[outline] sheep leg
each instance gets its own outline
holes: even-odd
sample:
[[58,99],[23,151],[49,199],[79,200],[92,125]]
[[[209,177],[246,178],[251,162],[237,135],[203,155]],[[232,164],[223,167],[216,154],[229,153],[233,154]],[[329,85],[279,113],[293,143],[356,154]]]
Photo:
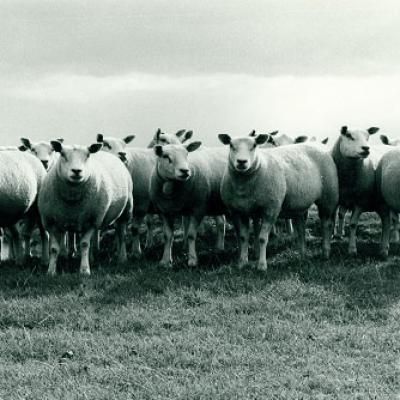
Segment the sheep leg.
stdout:
[[122,221],[117,223],[116,224],[116,232],[118,243],[118,262],[121,263],[126,263],[127,261],[126,239],[126,231],[127,223]]
[[154,216],[149,214],[148,213],[145,217],[146,231],[146,237],[145,248],[147,249],[151,249],[149,248],[153,247],[153,242],[154,234],[153,236],[154,220]]
[[62,240],[63,236],[63,234],[57,230],[53,229],[49,229],[50,237],[50,243],[49,260],[49,264],[47,273],[50,275],[55,275],[56,273],[57,262],[58,256],[60,252],[60,244]]
[[255,259],[258,259],[259,257],[260,251],[260,247],[259,238],[261,226],[261,219],[257,217],[254,217],[253,220],[254,240],[254,249]]
[[222,216],[216,216],[215,220],[216,222],[217,234],[217,238],[216,249],[219,251],[223,251],[224,249],[225,230],[226,224],[225,215],[220,215]]
[[330,255],[331,247],[331,242],[332,230],[334,222],[334,215],[330,218],[324,216],[320,216],[321,225],[322,237],[322,252],[323,256],[325,259],[329,259]]
[[239,268],[241,268],[248,264],[248,258],[249,236],[249,217],[247,216],[241,216],[239,220],[239,229],[240,235],[239,233],[240,243],[240,255],[238,264]]
[[294,232],[293,224],[291,219],[285,219],[285,223],[286,233],[291,236],[293,236]]
[[391,212],[386,211],[382,211],[380,214],[382,223],[381,243],[381,247],[380,252],[382,257],[386,259],[388,257],[390,242],[390,228]]
[[263,271],[267,271],[266,250],[270,233],[275,221],[274,219],[268,216],[264,216],[261,223],[261,227],[259,237],[259,243],[260,251],[258,265],[258,269]]
[[160,266],[167,267],[172,266],[172,248],[174,233],[174,217],[167,215],[162,215],[163,224],[164,240],[164,249],[162,258],[160,262]]
[[356,206],[353,211],[351,216],[350,223],[350,229],[349,242],[348,253],[351,255],[357,255],[356,238],[356,234],[358,223],[359,218],[361,213],[362,213],[362,208],[358,206]]
[[86,275],[90,275],[90,265],[89,260],[90,250],[91,240],[96,231],[96,228],[90,228],[90,229],[85,232],[85,233],[81,235],[80,241],[81,257],[80,269],[80,273]]
[[48,265],[49,261],[49,236],[47,232],[44,228],[42,224],[43,223],[39,223],[39,228],[42,246],[42,257],[41,259],[42,265]]
[[23,261],[23,249],[19,231],[15,225],[9,226],[9,230],[11,234],[12,240],[12,245],[14,253],[15,260],[18,265],[21,265]]
[[296,231],[296,235],[298,243],[300,254],[303,257],[305,254],[305,219],[304,215],[303,215],[296,217],[294,220],[294,226]]
[[399,214],[396,213],[392,211],[391,210],[390,214],[392,229],[392,242],[397,243],[399,243],[400,241],[400,236],[399,231],[400,227]]
[[2,228],[1,241],[1,261],[4,261],[12,259],[13,254],[12,253],[12,241],[8,232],[7,228]]
[[190,217],[186,216],[184,216],[182,217],[183,233],[183,248],[185,248],[188,246],[188,242],[187,237],[188,239],[188,233],[190,221]]
[[338,239],[343,239],[345,235],[345,219],[347,211],[347,209],[346,208],[342,206],[338,206],[337,217],[338,222],[337,225],[335,223],[335,228],[334,237]]
[[198,264],[198,259],[195,246],[198,232],[198,229],[201,223],[202,219],[202,217],[194,216],[190,216],[189,222],[188,235],[187,239],[188,243],[188,266],[191,267],[196,267]]
[[62,235],[61,241],[60,244],[60,255],[65,258],[68,257],[68,248],[69,236],[68,232],[64,232]]
[[139,230],[142,222],[145,216],[145,214],[134,214],[132,220],[132,225],[131,229],[132,235],[132,256],[137,259],[139,259],[140,258],[142,253],[141,249],[140,242]]

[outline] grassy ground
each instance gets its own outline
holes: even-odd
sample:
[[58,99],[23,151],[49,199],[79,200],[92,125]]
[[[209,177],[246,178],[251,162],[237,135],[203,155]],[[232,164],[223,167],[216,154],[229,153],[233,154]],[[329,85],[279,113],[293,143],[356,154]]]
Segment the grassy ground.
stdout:
[[[269,249],[269,269],[267,273],[258,272],[251,267],[238,271],[233,265],[236,257],[231,236],[225,254],[213,254],[211,238],[200,242],[201,269],[191,270],[185,267],[185,256],[178,257],[177,266],[169,271],[157,267],[156,261],[162,252],[159,245],[144,261],[122,266],[113,265],[106,250],[92,269],[92,277],[84,279],[66,269],[58,277],[50,278],[32,264],[21,269],[5,263],[0,268],[0,399],[317,399],[392,399],[399,390],[400,247],[393,246],[389,260],[381,261],[376,257],[379,225],[373,216],[365,215],[360,229],[359,258],[346,257],[346,242],[334,242],[332,259],[326,263],[320,257],[320,241],[312,237],[308,239],[308,256],[302,261],[288,239],[273,242]],[[316,223],[311,221],[311,235],[317,235]],[[73,357],[61,359],[66,351],[73,351]]]

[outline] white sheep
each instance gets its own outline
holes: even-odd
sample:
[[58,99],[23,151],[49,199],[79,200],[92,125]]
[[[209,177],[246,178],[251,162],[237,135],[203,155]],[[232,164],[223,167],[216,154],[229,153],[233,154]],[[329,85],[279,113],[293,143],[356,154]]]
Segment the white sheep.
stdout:
[[[20,138],[21,142],[23,146],[20,146],[20,150],[24,151],[24,147],[25,148],[38,158],[42,163],[46,170],[52,167],[56,161],[58,157],[54,151],[50,143],[46,141],[34,142],[27,138]],[[56,139],[58,142],[63,143],[63,139]]]
[[[356,232],[359,218],[362,212],[371,211],[376,211],[382,217],[378,201],[376,197],[375,172],[380,159],[389,150],[383,146],[370,146],[368,142],[370,135],[374,134],[380,129],[376,127],[372,127],[368,129],[350,129],[346,126],[343,126],[339,136],[330,152],[335,162],[337,168],[339,181],[339,200],[340,212],[339,217],[344,220],[343,210],[352,210],[350,221],[350,231],[348,252],[353,255],[357,255],[356,240]],[[343,222],[339,222],[339,234],[343,234]]]
[[22,219],[26,220],[25,228],[22,233],[25,243],[25,257],[29,257],[29,242],[32,231],[35,225],[39,224],[40,231],[42,239],[42,261],[44,264],[48,262],[48,237],[40,221],[37,206],[37,198],[41,188],[46,172],[39,160],[29,153],[12,150],[2,150],[0,154],[0,227],[7,227],[11,235],[14,254],[17,263],[22,263],[23,257],[23,248],[17,223]]
[[[169,267],[172,263],[172,247],[174,231],[174,221],[176,217],[184,216],[188,217],[187,239],[188,249],[188,263],[190,267],[197,266],[198,260],[195,245],[199,226],[204,216],[219,216],[225,214],[226,210],[221,200],[219,188],[226,162],[226,152],[224,148],[204,149],[193,152],[200,147],[201,142],[193,142],[187,145],[175,145],[155,146],[154,150],[157,157],[157,162],[151,176],[150,197],[155,208],[162,215],[164,230],[164,251],[160,264]],[[217,225],[217,230],[222,228]],[[221,246],[220,239],[218,245]]]
[[233,139],[228,134],[222,134],[218,136],[222,143],[230,146],[229,158],[221,185],[221,195],[222,199],[230,211],[235,223],[239,225],[240,241],[240,252],[239,267],[248,263],[249,227],[249,217],[262,219],[261,229],[258,235],[259,239],[259,254],[258,267],[263,270],[267,269],[266,248],[271,228],[280,215],[294,219],[300,246],[301,254],[305,252],[305,214],[313,202],[317,204],[321,221],[323,242],[322,247],[324,257],[328,259],[330,252],[330,242],[333,219],[338,200],[338,180],[335,166],[330,155],[314,146],[303,144],[298,144],[266,149],[257,149],[268,140],[268,135],[263,134],[252,137],[247,136]]
[[[150,189],[150,178],[156,163],[156,157],[152,148],[140,148],[134,147],[126,148],[125,144],[130,142],[134,137],[133,135],[121,140],[116,138],[109,137],[105,138],[98,135],[96,140],[101,143],[107,143],[103,150],[119,156],[124,162],[134,182],[133,189],[133,194],[134,204],[132,216],[132,255],[136,258],[140,258],[142,252],[140,243],[139,230],[143,220],[145,220],[147,231],[145,248],[151,248],[153,241],[153,220],[152,215],[155,211],[151,203],[149,191]],[[158,129],[149,146],[153,143],[158,142],[165,144],[178,144],[192,134],[182,137],[179,130],[176,134],[167,134]]]
[[116,156],[103,152],[99,152],[103,144],[96,143],[88,147],[76,145],[72,146],[65,146],[55,140],[51,142],[54,149],[60,156],[53,168],[48,172],[39,195],[39,208],[44,226],[50,234],[51,239],[49,268],[48,273],[52,275],[56,273],[57,258],[60,250],[60,241],[64,232],[77,232],[81,234],[80,241],[81,255],[80,270],[81,274],[90,274],[89,254],[91,237],[98,230],[115,222],[119,246],[118,262],[125,262],[127,258],[125,240],[125,232],[132,208],[132,180],[124,165]]

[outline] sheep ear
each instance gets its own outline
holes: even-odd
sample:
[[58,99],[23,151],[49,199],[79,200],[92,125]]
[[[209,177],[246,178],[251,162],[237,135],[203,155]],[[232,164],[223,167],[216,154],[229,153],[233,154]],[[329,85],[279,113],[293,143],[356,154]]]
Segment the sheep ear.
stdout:
[[260,134],[255,137],[255,142],[258,146],[259,145],[263,144],[268,141],[268,138],[271,137],[267,134]]
[[201,146],[202,142],[200,141],[195,141],[197,142],[193,142],[185,146],[187,151],[190,152],[192,152],[196,150]]
[[154,151],[156,155],[156,156],[161,157],[163,153],[163,150],[161,145],[157,145],[155,146],[154,147]]
[[376,127],[369,127],[371,128],[367,128],[369,129],[367,130],[370,135],[374,134],[379,131],[380,128]]
[[390,143],[389,138],[385,135],[380,135],[380,139],[382,143],[386,145],[390,145]]
[[273,146],[277,146],[275,142],[273,137],[269,135],[268,139],[266,143],[269,143],[273,145]]
[[304,135],[300,135],[302,136],[299,136],[294,139],[294,143],[303,143],[307,141],[308,137],[309,136]]
[[98,152],[103,146],[103,144],[101,143],[95,143],[91,145],[88,148],[89,153],[93,154]]
[[63,143],[64,141],[64,139],[63,138],[59,138],[55,140],[59,141],[57,142]]
[[31,149],[32,147],[29,139],[25,138],[20,138],[20,139],[22,143],[27,149]]
[[180,129],[182,130],[178,130],[175,134],[175,137],[176,135],[179,139],[186,131],[185,129]]
[[277,130],[270,132],[269,135],[274,136],[278,134],[280,132]]
[[340,133],[343,135],[347,135],[348,128],[347,126],[343,126],[341,129]]
[[252,130],[249,134],[250,137],[255,137],[256,135],[256,131],[254,130]]
[[185,132],[182,138],[182,143],[183,143],[192,138],[193,135],[193,131],[189,130],[191,131],[187,131],[186,134]]
[[97,138],[96,139],[98,143],[103,143],[104,139],[102,134],[97,134]]
[[227,145],[231,143],[231,137],[227,134],[219,134],[218,137],[221,143],[225,145]]
[[23,152],[28,150],[28,148],[26,146],[22,145],[21,144],[18,148],[19,151],[23,151]]
[[162,133],[160,128],[157,129],[159,130],[157,130],[155,135],[154,137],[156,140],[157,142],[159,139],[159,137],[161,133]]
[[123,140],[126,144],[130,143],[135,137],[135,135],[128,135],[130,136],[126,136]]
[[59,154],[62,150],[62,145],[59,141],[53,140],[55,141],[51,141],[50,143],[52,147],[55,152],[59,152]]
[[327,144],[329,140],[329,137],[324,138],[326,139],[321,140],[322,145],[323,144]]

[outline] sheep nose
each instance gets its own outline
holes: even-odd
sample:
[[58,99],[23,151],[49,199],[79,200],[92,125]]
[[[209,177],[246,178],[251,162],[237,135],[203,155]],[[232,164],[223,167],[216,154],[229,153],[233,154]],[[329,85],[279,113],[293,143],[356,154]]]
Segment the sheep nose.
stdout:
[[48,161],[46,160],[42,160],[42,163],[46,170],[48,167]]
[[189,174],[189,169],[186,169],[182,168],[178,170],[184,175],[188,176]]
[[80,175],[82,171],[81,169],[72,169],[72,172],[76,175]]
[[242,168],[246,166],[247,162],[247,160],[239,159],[237,159],[237,164],[239,168]]
[[367,151],[369,151],[369,148],[371,147],[367,146],[362,146],[362,148],[361,146],[362,150]]

